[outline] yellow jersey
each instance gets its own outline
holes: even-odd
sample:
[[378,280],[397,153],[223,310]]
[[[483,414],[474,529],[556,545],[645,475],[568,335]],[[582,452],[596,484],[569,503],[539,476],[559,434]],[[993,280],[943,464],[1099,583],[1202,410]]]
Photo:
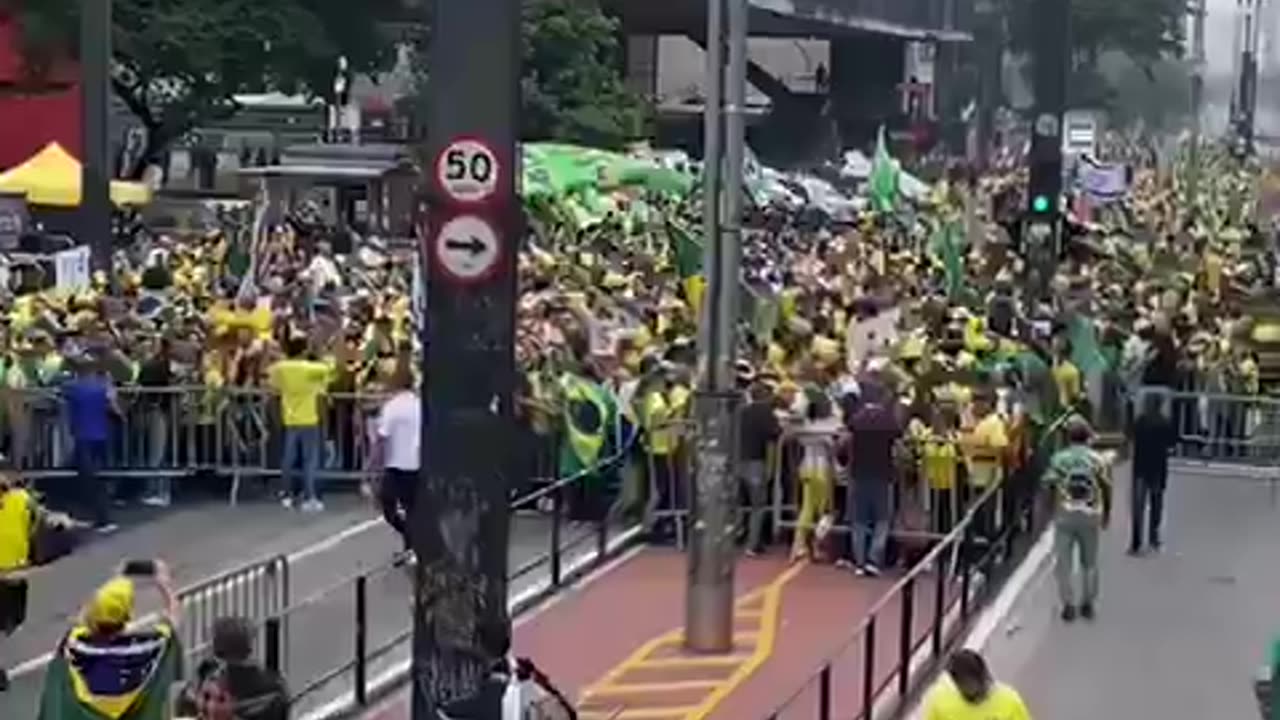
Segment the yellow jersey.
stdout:
[[994,684],[987,696],[977,704],[970,703],[962,696],[949,677],[944,677],[931,690],[926,698],[924,720],[1031,720],[1031,715],[1019,694],[1009,686],[999,683]]
[[1065,408],[1073,407],[1083,394],[1082,379],[1081,373],[1075,364],[1067,360],[1056,363],[1052,369],[1052,375],[1057,389],[1059,404]]
[[30,540],[32,533],[32,521],[35,505],[32,496],[26,489],[18,488],[6,491],[0,497],[0,571],[12,570],[28,566],[30,559]]
[[975,487],[987,487],[1001,481],[1003,454],[1009,444],[1009,440],[1005,423],[998,413],[990,412],[978,422],[965,439],[969,471],[969,483]]
[[283,425],[287,427],[311,427],[319,425],[319,400],[326,391],[332,376],[331,365],[321,362],[302,360],[283,360],[272,365],[269,371],[270,386],[280,393]]

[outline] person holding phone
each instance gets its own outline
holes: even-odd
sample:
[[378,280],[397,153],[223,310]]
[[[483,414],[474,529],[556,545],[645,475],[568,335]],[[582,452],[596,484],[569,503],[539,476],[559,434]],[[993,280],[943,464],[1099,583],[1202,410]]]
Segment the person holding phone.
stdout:
[[[164,720],[169,717],[171,685],[180,679],[183,653],[177,632],[181,608],[166,565],[161,560],[144,559],[125,561],[118,574],[99,587],[85,605],[82,615],[63,638],[49,663],[37,720],[95,720],[101,717],[121,717],[119,709],[128,707],[128,720]],[[164,600],[163,619],[146,627],[132,626],[136,585],[144,583],[153,584]]]

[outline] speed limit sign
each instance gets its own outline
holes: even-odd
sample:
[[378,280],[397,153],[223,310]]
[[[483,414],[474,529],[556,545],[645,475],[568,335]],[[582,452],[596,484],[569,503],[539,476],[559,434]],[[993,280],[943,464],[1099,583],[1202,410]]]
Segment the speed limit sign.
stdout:
[[501,171],[496,153],[482,141],[470,138],[459,138],[450,143],[439,155],[436,162],[436,178],[439,186],[452,201],[464,203],[474,203],[486,200],[495,192]]

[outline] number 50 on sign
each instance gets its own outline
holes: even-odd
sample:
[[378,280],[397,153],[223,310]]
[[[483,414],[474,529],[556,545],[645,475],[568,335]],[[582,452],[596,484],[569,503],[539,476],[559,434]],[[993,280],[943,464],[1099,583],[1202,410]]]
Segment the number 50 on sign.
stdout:
[[473,203],[487,200],[495,192],[501,171],[496,154],[489,146],[479,140],[468,138],[459,138],[450,143],[439,155],[436,162],[436,179],[439,186],[451,200],[456,202]]

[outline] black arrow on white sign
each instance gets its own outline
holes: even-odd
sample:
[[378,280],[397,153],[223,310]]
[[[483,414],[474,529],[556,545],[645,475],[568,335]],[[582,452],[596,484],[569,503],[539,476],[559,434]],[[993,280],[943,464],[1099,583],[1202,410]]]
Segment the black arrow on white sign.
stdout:
[[450,238],[445,241],[445,247],[449,250],[454,250],[467,251],[473,256],[478,255],[486,250],[487,246],[477,237],[473,235],[466,241],[460,239]]

